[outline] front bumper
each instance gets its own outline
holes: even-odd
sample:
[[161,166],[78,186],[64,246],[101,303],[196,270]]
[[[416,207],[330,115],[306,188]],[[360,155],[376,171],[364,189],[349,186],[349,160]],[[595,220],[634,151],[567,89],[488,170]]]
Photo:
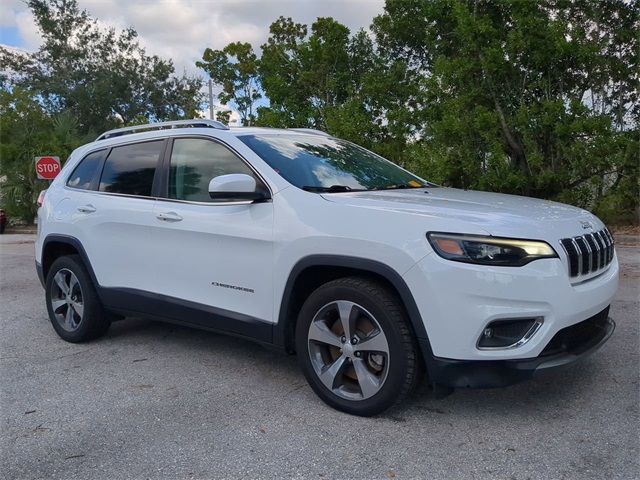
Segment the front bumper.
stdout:
[[[538,357],[556,334],[561,330],[576,324],[597,314],[610,305],[616,293],[618,282],[618,265],[616,257],[599,276],[580,283],[571,283],[566,264],[559,258],[537,260],[523,267],[496,267],[467,264],[445,260],[435,254],[429,254],[402,276],[413,295],[429,340],[433,356],[441,358],[475,361],[528,359]],[[533,318],[542,320],[541,326],[527,342],[510,348],[478,349],[478,342],[484,331],[492,322]]]
[[435,357],[429,354],[430,348],[427,340],[423,341],[422,348],[429,373],[431,383],[454,388],[490,388],[507,386],[530,378],[538,373],[566,366],[582,359],[599,349],[611,336],[615,328],[615,323],[608,317],[609,307],[584,321],[561,330],[556,334],[537,357],[514,360],[492,360],[482,361],[457,360]]

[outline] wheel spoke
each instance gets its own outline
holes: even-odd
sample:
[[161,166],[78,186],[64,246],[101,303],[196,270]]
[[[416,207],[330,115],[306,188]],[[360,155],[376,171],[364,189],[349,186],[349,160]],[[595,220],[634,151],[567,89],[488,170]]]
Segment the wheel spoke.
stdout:
[[69,277],[69,287],[68,291],[71,296],[74,292],[75,287],[78,285],[78,281],[76,277],[72,272]]
[[53,300],[52,298],[51,304],[53,312],[56,313],[62,306],[67,304],[65,299],[57,299]]
[[74,328],[74,320],[73,315],[74,311],[71,305],[69,305],[66,312],[65,317],[65,325],[70,329]]
[[72,302],[72,305],[73,309],[82,320],[83,314],[83,304],[79,302]]
[[337,301],[336,303],[339,313],[339,317],[344,331],[344,335],[348,341],[355,332],[354,324],[356,315],[355,314],[357,311],[354,303],[346,301]]
[[327,326],[325,322],[321,321],[313,321],[310,326],[309,330],[308,339],[340,348],[341,344],[340,338],[331,331]]
[[62,271],[60,271],[54,276],[54,280],[58,286],[61,292],[65,295],[69,294],[69,287],[66,281],[66,277]]
[[345,365],[347,358],[345,355],[341,355],[331,364],[325,367],[319,376],[320,379],[326,387],[332,390],[335,388],[337,375],[338,376],[341,372]]
[[373,373],[368,370],[364,360],[357,358],[353,360],[353,364],[361,391],[364,398],[369,398],[378,392],[380,385],[378,378]]
[[389,353],[389,349],[387,341],[385,336],[379,332],[373,336],[369,336],[364,338],[360,340],[358,344],[354,346],[354,351],[368,351],[381,352],[387,354]]

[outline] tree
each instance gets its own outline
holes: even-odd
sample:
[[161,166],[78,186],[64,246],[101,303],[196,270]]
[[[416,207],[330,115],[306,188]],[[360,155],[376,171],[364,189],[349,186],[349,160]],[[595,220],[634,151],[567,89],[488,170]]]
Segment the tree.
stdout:
[[141,115],[151,120],[165,120],[192,117],[199,108],[202,80],[184,75],[175,77],[172,62],[148,55],[138,42],[136,31],[130,28],[120,32],[103,28],[84,10],[80,10],[75,0],[30,0],[28,4],[32,11],[44,41],[38,51],[32,54],[15,53],[6,49],[0,49],[0,61],[8,67],[9,73],[3,77],[4,88],[20,87],[39,99],[45,111],[53,116],[67,111],[76,118],[81,132],[98,132],[122,123],[126,124]]
[[349,95],[348,89],[350,81],[349,29],[331,18],[318,18],[311,28],[311,33],[307,38],[307,27],[293,22],[290,18],[281,17],[270,26],[270,36],[262,48],[260,67],[261,82],[271,106],[260,109],[260,114],[267,122],[276,126],[294,126],[326,129],[329,111],[345,102]]
[[404,61],[387,61],[370,36],[362,30],[353,34],[343,25],[330,18],[318,18],[309,31],[306,25],[298,24],[289,18],[281,17],[270,26],[270,36],[262,48],[259,71],[262,85],[271,105],[259,108],[258,124],[277,127],[308,127],[321,129],[369,148],[401,164],[405,162],[407,145],[414,138],[409,119],[417,103],[408,101],[410,91],[418,90],[418,85],[410,83]]
[[10,216],[32,221],[35,215],[37,194],[48,184],[36,179],[33,157],[44,154],[57,155],[64,162],[73,149],[96,138],[98,133],[119,125],[191,117],[199,110],[201,79],[175,75],[172,62],[148,55],[138,42],[136,32],[131,28],[121,32],[102,28],[83,10],[79,10],[76,0],[30,0],[29,5],[42,35],[43,43],[36,53],[23,53],[0,48],[0,61],[4,68],[0,76],[0,201]]
[[204,52],[202,61],[196,62],[197,66],[205,71],[211,78],[214,83],[222,87],[222,91],[218,95],[219,100],[225,105],[232,101],[238,109],[243,125],[252,125],[255,121],[255,104],[261,97],[259,86],[257,57],[249,43],[234,42],[229,44],[222,50],[214,50],[207,48]]
[[220,122],[228,126],[230,122],[231,112],[230,110],[221,110],[216,112],[216,119]]
[[54,117],[49,116],[29,93],[19,88],[9,91],[0,89],[0,159],[1,195],[0,200],[10,216],[18,217],[26,221],[32,221],[36,213],[36,201],[39,191],[48,187],[46,181],[38,180],[35,172],[34,157],[46,154],[53,154],[65,159],[74,148],[90,139],[79,135],[77,121],[69,115],[64,113]]
[[[637,131],[637,43],[638,19],[634,12],[635,3],[612,0],[606,2],[557,0],[538,2],[472,0],[425,2],[414,0],[387,0],[383,14],[374,20],[374,31],[388,63],[403,60],[411,83],[421,87],[405,97],[406,104],[424,105],[410,119],[417,141],[409,146],[407,153],[414,168],[436,180],[455,186],[496,190],[565,200],[582,206],[597,206],[600,200],[625,185],[637,185],[637,135],[631,132]],[[630,175],[633,181],[623,182]]]

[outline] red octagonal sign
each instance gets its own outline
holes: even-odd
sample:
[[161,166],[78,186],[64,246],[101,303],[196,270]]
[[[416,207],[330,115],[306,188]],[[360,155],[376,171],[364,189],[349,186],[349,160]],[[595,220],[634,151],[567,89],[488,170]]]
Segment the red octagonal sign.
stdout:
[[55,156],[43,156],[39,157],[35,157],[35,166],[37,175],[39,179],[48,180],[53,180],[61,170],[59,157]]

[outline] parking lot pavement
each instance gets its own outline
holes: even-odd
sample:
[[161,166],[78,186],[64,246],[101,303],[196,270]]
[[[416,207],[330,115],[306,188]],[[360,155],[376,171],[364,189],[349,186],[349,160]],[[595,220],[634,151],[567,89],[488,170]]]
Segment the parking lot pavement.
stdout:
[[357,418],[329,409],[314,395],[297,368],[297,360],[238,339],[137,319],[115,323],[106,337],[91,343],[73,345],[58,339],[47,319],[43,291],[35,275],[32,236],[0,235],[1,475],[9,479],[299,478],[326,479],[450,478],[559,479],[630,479],[639,477],[639,311],[640,249],[621,246],[617,250],[622,263],[621,286],[610,313],[618,325],[613,337],[601,350],[579,365],[507,389],[462,391],[437,401],[425,386],[404,405],[376,418]]

